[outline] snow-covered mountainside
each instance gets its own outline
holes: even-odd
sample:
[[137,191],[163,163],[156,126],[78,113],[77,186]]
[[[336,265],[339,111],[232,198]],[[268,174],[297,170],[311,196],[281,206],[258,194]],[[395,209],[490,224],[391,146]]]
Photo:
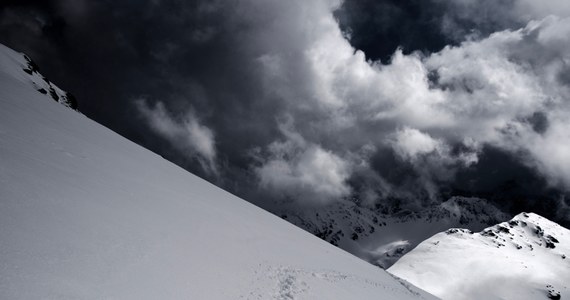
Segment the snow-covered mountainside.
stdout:
[[250,204],[210,184],[79,114],[48,99],[52,97],[62,103],[65,93],[43,78],[24,56],[0,45],[0,299],[340,299],[434,299],[434,297]]
[[512,217],[503,213],[486,200],[475,198],[453,197],[447,201],[418,212],[403,210],[398,212],[388,211],[380,207],[372,208],[364,206],[359,206],[352,202],[339,202],[326,207],[311,208],[283,211],[279,213],[286,220],[359,257],[383,268],[388,268],[402,256],[424,240],[439,232],[456,227],[464,227],[474,231],[478,231]]
[[533,213],[521,213],[509,221],[487,228],[477,234],[465,229],[451,229],[438,234],[423,242],[393,265],[388,271],[444,299],[567,299],[570,295],[570,240],[570,230]]

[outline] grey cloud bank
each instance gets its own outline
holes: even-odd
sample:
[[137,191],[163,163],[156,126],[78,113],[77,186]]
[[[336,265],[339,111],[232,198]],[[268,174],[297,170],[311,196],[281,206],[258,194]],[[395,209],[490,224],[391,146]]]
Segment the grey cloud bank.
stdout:
[[[496,170],[483,162],[495,153],[510,157],[504,181],[521,169],[531,172],[528,178],[539,185],[538,194],[521,192],[528,199],[511,207],[514,196],[508,195],[498,200],[515,210],[544,202],[552,217],[569,222],[565,196],[570,188],[570,107],[569,100],[570,68],[570,8],[562,1],[547,1],[539,6],[532,1],[429,1],[438,19],[430,30],[440,35],[443,47],[432,52],[393,48],[389,60],[375,61],[349,43],[359,32],[348,32],[338,17],[354,1],[266,1],[146,1],[135,4],[50,1],[38,5],[33,1],[4,5],[0,30],[4,34],[3,42],[28,53],[63,85],[76,93],[85,113],[164,156],[261,206],[269,208],[281,205],[324,205],[336,201],[355,199],[372,204],[392,205],[393,199],[410,207],[440,201],[456,187],[459,179],[468,169],[478,177],[492,176]],[[475,194],[483,184],[476,181],[470,184]],[[391,1],[381,1],[385,7],[395,7]],[[412,33],[402,41],[414,39]],[[427,45],[422,50],[439,47]]]

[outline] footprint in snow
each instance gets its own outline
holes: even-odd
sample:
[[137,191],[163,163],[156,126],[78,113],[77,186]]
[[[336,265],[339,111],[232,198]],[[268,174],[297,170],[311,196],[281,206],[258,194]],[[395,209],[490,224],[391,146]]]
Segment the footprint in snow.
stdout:
[[277,271],[278,286],[277,289],[278,295],[277,299],[287,300],[296,299],[296,295],[297,296],[304,293],[308,290],[308,284],[300,278],[303,276],[302,271],[289,268],[280,267]]

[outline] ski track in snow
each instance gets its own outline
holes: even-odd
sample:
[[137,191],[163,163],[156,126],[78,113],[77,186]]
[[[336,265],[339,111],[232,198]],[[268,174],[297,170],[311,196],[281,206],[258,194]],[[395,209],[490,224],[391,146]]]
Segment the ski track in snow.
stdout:
[[[332,270],[309,270],[287,266],[279,265],[277,266],[260,264],[255,271],[256,276],[252,281],[252,286],[260,286],[259,282],[264,282],[274,287],[273,299],[285,300],[304,299],[316,299],[317,295],[312,292],[311,286],[334,285],[358,286],[364,289],[375,288],[396,292],[399,290],[390,285],[384,284],[354,275],[350,275]],[[248,293],[240,296],[240,299],[267,299],[262,289],[257,288]],[[408,291],[422,299],[424,298],[406,282],[395,276],[391,276],[396,280]]]

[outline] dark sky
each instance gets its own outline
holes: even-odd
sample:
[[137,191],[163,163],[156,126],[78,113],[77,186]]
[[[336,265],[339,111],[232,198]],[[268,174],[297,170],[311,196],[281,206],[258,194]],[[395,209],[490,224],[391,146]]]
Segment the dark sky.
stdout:
[[116,1],[58,0],[39,1],[17,0],[0,3],[0,42],[31,56],[48,78],[77,97],[82,113],[197,174],[267,209],[277,205],[325,205],[338,200],[358,199],[364,204],[390,205],[395,199],[413,209],[444,200],[452,194],[486,197],[512,211],[531,210],[566,223],[570,220],[567,196],[570,185],[570,93],[570,20],[570,8],[564,1],[548,0],[540,5],[528,0],[410,0],[282,1],[278,0],[184,1],[180,0]]

